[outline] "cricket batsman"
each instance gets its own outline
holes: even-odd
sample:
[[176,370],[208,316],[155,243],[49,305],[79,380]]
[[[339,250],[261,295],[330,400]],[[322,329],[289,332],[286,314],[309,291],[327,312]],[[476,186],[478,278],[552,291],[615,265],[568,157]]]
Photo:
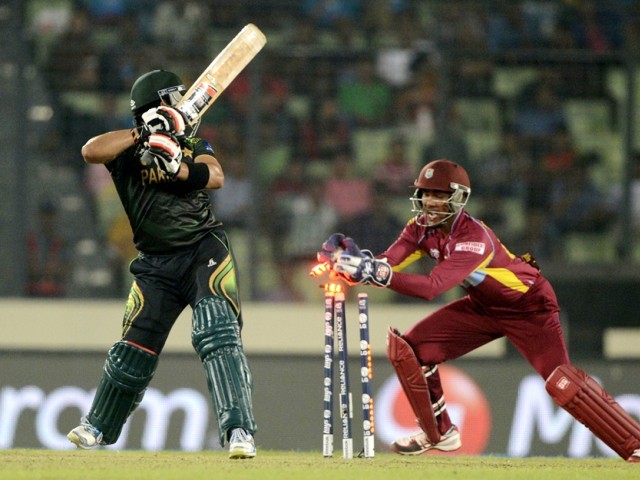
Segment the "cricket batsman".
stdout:
[[121,337],[109,350],[91,407],[78,426],[69,431],[68,439],[79,448],[88,449],[116,443],[127,420],[139,404],[156,370],[163,347],[177,318],[188,305],[192,308],[192,344],[203,366],[221,445],[229,444],[229,457],[233,459],[253,458],[257,454],[253,436],[257,429],[252,406],[252,378],[241,338],[243,323],[235,264],[230,242],[222,224],[213,213],[207,190],[223,188],[224,171],[209,142],[195,136],[195,129],[187,125],[181,113],[173,108],[186,91],[182,81],[175,73],[156,69],[139,77],[132,86],[130,100],[135,129],[106,132],[90,139],[82,148],[83,159],[88,163],[106,165],[131,225],[138,255],[129,266],[134,277],[124,314]]

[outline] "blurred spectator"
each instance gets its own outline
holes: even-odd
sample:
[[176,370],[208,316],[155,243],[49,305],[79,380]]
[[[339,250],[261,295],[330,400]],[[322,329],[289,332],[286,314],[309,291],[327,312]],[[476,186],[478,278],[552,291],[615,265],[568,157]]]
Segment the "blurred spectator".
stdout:
[[438,75],[437,65],[433,55],[425,55],[419,54],[413,59],[411,67],[412,74],[407,85],[397,92],[395,102],[395,123],[404,127],[408,127],[424,138],[431,138],[434,133],[435,123],[435,112],[438,99]]
[[312,18],[306,16],[302,16],[296,18],[293,24],[288,41],[288,44],[294,47],[314,47],[317,42],[317,34],[318,34],[316,26]]
[[518,225],[513,225],[510,209],[516,204],[525,207],[526,194],[530,179],[529,169],[532,161],[528,151],[514,132],[507,129],[501,137],[499,147],[469,162],[469,175],[474,178],[473,191],[478,216],[501,232],[501,237],[506,243],[517,245],[522,239],[522,232]]
[[280,174],[267,186],[264,201],[259,203],[261,225],[269,239],[274,258],[282,258],[284,245],[282,239],[282,232],[286,231],[288,227],[289,216],[294,200],[305,194],[307,187],[306,183],[307,178],[304,161],[294,160],[287,164]]
[[[394,242],[405,225],[397,218],[389,208],[391,197],[387,183],[378,181],[372,185],[372,203],[369,209],[347,221],[339,223],[336,228],[336,232],[345,232],[364,248],[371,250],[374,255],[380,254]],[[408,185],[404,185],[407,201],[407,218],[410,214],[409,190]]]
[[354,24],[361,18],[361,6],[359,0],[305,0],[301,3],[302,13],[312,19],[317,26],[324,29],[330,29],[335,27],[338,22],[343,21],[348,21]]
[[376,1],[362,2],[363,13],[361,21],[368,45],[384,47],[382,46],[408,46],[415,40],[419,39],[424,29],[421,28],[420,19],[415,2],[404,0],[396,0],[390,1],[382,0]]
[[445,20],[439,23],[441,33],[438,38],[447,38],[444,44],[461,51],[481,53],[479,56],[467,56],[459,58],[450,55],[448,67],[450,71],[448,78],[450,83],[448,87],[453,95],[468,96],[487,96],[492,94],[494,65],[492,59],[484,54],[487,49],[486,26],[486,16],[483,2],[442,2],[441,8],[445,14]]
[[567,128],[561,128],[550,137],[549,142],[548,150],[543,157],[543,163],[545,170],[552,174],[557,174],[572,168],[577,160],[577,154],[575,150],[570,132]]
[[307,177],[305,182],[307,187],[304,193],[297,194],[291,199],[285,232],[280,232],[280,240],[282,244],[282,258],[276,258],[276,266],[280,283],[280,295],[285,294],[290,300],[301,301],[305,298],[296,279],[297,275],[302,268],[307,273],[316,261],[316,254],[318,247],[329,235],[335,231],[337,216],[335,210],[325,199],[323,179],[316,177]]
[[345,114],[352,126],[357,127],[380,127],[388,123],[390,116],[390,108],[392,104],[393,96],[391,87],[382,80],[377,74],[374,60],[369,57],[357,59],[354,68],[347,68],[342,74],[338,84],[337,99],[341,113]]
[[436,116],[435,120],[436,134],[430,143],[427,144],[422,153],[422,165],[436,159],[449,159],[464,166],[469,164],[469,149],[463,132],[459,125],[460,119],[459,112],[455,109],[451,107],[443,117]]
[[228,228],[245,228],[247,220],[247,212],[255,204],[255,198],[253,198],[246,154],[242,150],[229,152],[224,161],[224,185],[222,189],[214,190],[209,190],[209,194],[216,213],[217,218],[223,222]]
[[101,49],[100,64],[100,91],[116,94],[128,93],[132,84],[139,75],[153,68],[159,60],[157,50],[151,53],[152,45],[150,37],[143,29],[139,16],[133,15],[125,15],[114,18],[115,23],[112,28],[117,32],[117,41],[108,44]]
[[274,58],[266,61],[273,65],[266,65],[264,78],[261,92],[262,112],[269,112],[262,120],[265,122],[273,122],[276,127],[276,138],[277,142],[290,145],[293,139],[296,121],[289,109],[290,91],[288,79],[283,75],[284,65],[287,60]]
[[596,154],[589,154],[583,156],[569,168],[552,177],[550,186],[549,233],[549,243],[552,253],[561,246],[561,236],[571,233],[597,233],[605,231],[611,224],[614,216],[606,199],[606,195],[594,182],[591,175],[594,168],[598,166],[600,159]]
[[109,266],[110,276],[113,282],[113,289],[119,295],[127,295],[131,286],[133,278],[129,270],[129,264],[140,253],[136,250],[131,227],[129,220],[122,207],[115,215],[108,227],[106,234],[106,239],[107,244],[103,246],[104,252],[104,258]]
[[468,1],[445,2],[436,3],[438,19],[437,26],[438,30],[437,39],[440,46],[446,48],[454,48],[462,50],[484,50],[486,47],[486,16],[484,10],[484,2]]
[[370,178],[357,172],[354,158],[350,150],[345,149],[338,152],[332,161],[332,167],[331,172],[326,182],[325,191],[325,197],[327,202],[337,213],[340,221],[344,221],[367,211],[372,208],[372,183]]
[[298,144],[296,148],[297,153],[300,157],[310,159],[320,159],[330,161],[338,151],[348,148],[351,137],[351,129],[348,123],[340,115],[336,99],[332,97],[321,97],[316,104],[312,105],[310,115],[301,121],[298,128]]
[[[632,160],[632,169],[633,175],[630,181],[629,187],[630,191],[630,219],[632,223],[633,233],[640,233],[640,154],[636,153]],[[614,183],[610,193],[610,200],[609,204],[612,211],[622,211],[624,198],[624,187],[621,181]]]
[[40,203],[35,226],[27,235],[27,282],[25,290],[28,296],[41,297],[62,297],[66,295],[68,276],[70,271],[68,245],[59,232],[59,219],[57,206],[50,200],[46,200]]
[[44,69],[50,87],[57,95],[66,90],[96,90],[100,84],[99,72],[100,54],[99,49],[95,44],[91,28],[91,18],[88,9],[80,4],[74,4],[68,29],[57,38],[52,45]]
[[520,48],[525,45],[524,22],[520,9],[512,4],[511,8],[495,9],[489,14],[487,22],[487,47],[489,51],[493,53]]
[[626,18],[622,29],[623,37],[621,48],[626,51],[635,51],[635,50],[640,42],[640,3],[633,1],[626,7],[628,8],[624,10]]
[[[508,130],[502,134],[497,150],[484,154],[477,161],[470,162],[469,173],[474,178],[473,195],[486,196],[503,199],[521,195],[528,180],[528,170],[531,160],[520,141],[519,136],[512,131]],[[504,201],[498,201],[496,205],[492,204],[491,208],[496,207]]]
[[191,48],[199,46],[199,40],[201,40],[209,25],[211,13],[207,3],[191,0],[165,0],[158,3],[155,8],[155,14],[153,18],[153,37],[162,45],[173,48],[179,52],[190,52]]
[[542,80],[525,89],[519,100],[519,105],[516,113],[514,126],[518,134],[530,140],[535,141],[543,140],[560,131],[567,128],[567,124],[563,108],[562,102],[554,87],[546,81]]
[[614,2],[598,2],[594,0],[583,0],[566,6],[566,21],[576,46],[596,52],[607,52],[620,47],[623,43],[623,30],[619,27],[625,23]]
[[136,0],[83,0],[91,15],[93,22],[100,25],[113,25],[118,22],[120,18],[124,17],[128,12],[129,4]]
[[544,48],[548,46],[553,36],[558,23],[562,10],[562,2],[530,0],[525,0],[521,2],[520,7],[522,14],[526,40],[526,47],[531,48]]
[[408,193],[408,187],[414,183],[416,167],[412,164],[415,163],[409,158],[407,148],[407,142],[405,138],[401,136],[396,136],[391,139],[388,150],[373,172],[373,180],[388,193],[393,195],[404,194]]
[[[421,38],[419,35],[422,31],[414,32],[409,26],[406,31],[398,32],[398,38],[393,45],[381,47],[378,51],[376,58],[376,69],[379,77],[392,87],[398,89],[402,89],[408,86],[412,80],[419,66],[429,57],[436,57],[438,54],[435,46],[430,40]],[[412,18],[414,22],[417,20]]]

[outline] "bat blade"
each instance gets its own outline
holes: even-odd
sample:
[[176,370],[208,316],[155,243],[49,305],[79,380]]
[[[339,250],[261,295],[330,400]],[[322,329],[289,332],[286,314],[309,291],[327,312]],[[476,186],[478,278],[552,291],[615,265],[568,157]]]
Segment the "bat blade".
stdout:
[[259,52],[263,48],[267,41],[266,37],[258,27],[250,23],[245,26],[218,55],[203,72],[185,94],[175,107],[185,114],[188,125],[194,125],[222,93]]

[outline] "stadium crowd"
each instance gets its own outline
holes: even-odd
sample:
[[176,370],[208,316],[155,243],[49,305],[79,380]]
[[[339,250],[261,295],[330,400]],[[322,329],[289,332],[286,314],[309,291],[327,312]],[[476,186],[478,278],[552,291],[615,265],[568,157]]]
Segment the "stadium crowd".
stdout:
[[[129,227],[105,168],[84,165],[79,152],[83,142],[99,132],[128,126],[128,96],[132,81],[142,72],[161,67],[178,71],[189,84],[245,23],[254,22],[268,35],[268,47],[251,68],[259,75],[259,95],[250,95],[253,80],[245,70],[206,115],[198,133],[214,145],[226,170],[225,196],[211,195],[217,216],[256,250],[277,282],[259,282],[253,299],[286,301],[306,299],[295,276],[307,271],[321,242],[333,231],[347,231],[360,243],[382,250],[410,217],[410,186],[419,167],[434,158],[448,158],[464,165],[475,180],[470,208],[492,225],[509,245],[533,252],[541,263],[611,260],[606,251],[615,257],[620,220],[622,145],[621,96],[612,79],[621,55],[640,41],[640,3],[629,0],[556,0],[488,1],[340,0],[274,0],[251,2],[172,0],[168,1],[136,0],[41,2],[33,1],[27,29],[31,56],[46,85],[54,115],[39,149],[55,167],[72,169],[90,209],[95,239],[110,248],[122,272],[134,254]],[[258,116],[257,138],[247,137],[247,121],[255,111]],[[128,288],[116,282],[115,296]],[[374,239],[367,238],[372,229],[380,234]],[[261,268],[243,259],[246,268]]]

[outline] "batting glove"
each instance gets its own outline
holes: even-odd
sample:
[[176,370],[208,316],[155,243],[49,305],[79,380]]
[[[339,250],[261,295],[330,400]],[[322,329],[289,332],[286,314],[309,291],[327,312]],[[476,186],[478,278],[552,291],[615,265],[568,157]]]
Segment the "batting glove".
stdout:
[[183,114],[178,110],[174,108],[166,106],[161,106],[150,109],[143,113],[141,117],[144,123],[148,128],[151,133],[162,132],[170,133],[177,137],[184,136],[186,123]]
[[152,157],[157,166],[167,175],[172,178],[178,173],[182,159],[182,149],[176,137],[170,134],[162,132],[158,132],[150,135],[146,144],[148,147],[148,152]]

